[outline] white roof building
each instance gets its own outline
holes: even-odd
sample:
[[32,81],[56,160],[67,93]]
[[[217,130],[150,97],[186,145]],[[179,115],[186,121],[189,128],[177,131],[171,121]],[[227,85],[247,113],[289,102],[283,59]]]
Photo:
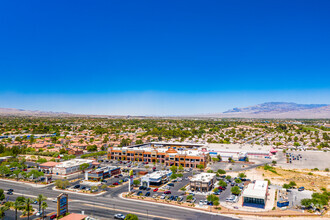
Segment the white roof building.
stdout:
[[258,180],[254,183],[252,183],[248,184],[247,188],[243,191],[242,197],[247,197],[252,198],[261,199],[265,200],[267,196],[268,186],[268,181],[264,181]]

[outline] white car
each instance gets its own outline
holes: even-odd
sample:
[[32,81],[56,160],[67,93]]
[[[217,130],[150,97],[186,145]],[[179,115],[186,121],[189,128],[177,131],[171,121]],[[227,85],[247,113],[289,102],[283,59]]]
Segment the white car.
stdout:
[[116,219],[120,219],[124,220],[125,219],[125,215],[121,214],[115,214],[114,217]]
[[207,205],[207,201],[205,200],[200,200],[199,205],[202,206]]
[[36,216],[41,216],[42,215],[42,211],[38,212],[37,211]]
[[165,199],[166,195],[167,194],[162,194],[160,198],[161,199]]

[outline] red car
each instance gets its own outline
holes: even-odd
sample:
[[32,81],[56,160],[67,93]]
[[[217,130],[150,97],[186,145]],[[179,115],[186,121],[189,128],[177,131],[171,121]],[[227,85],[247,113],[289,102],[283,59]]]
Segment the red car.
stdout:
[[225,188],[221,186],[219,186],[218,189],[223,190],[225,190]]
[[23,168],[23,171],[27,171],[26,167],[24,170]]
[[158,188],[156,188],[152,191],[157,192],[158,190]]
[[55,219],[57,217],[55,213],[54,215],[50,216],[50,219]]
[[165,191],[164,194],[171,194],[171,191]]
[[118,182],[114,182],[116,183],[113,183],[113,185],[119,185]]

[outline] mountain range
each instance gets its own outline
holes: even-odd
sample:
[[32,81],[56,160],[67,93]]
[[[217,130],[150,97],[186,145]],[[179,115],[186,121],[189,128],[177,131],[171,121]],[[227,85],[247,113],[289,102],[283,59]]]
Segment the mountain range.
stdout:
[[[188,116],[189,117],[216,118],[280,118],[290,118],[303,119],[330,118],[330,104],[299,104],[291,102],[268,102],[252,106],[239,108],[237,107],[226,111],[221,113],[208,114]],[[33,111],[20,109],[10,108],[0,108],[0,115],[9,116],[23,116],[64,117],[124,117],[122,116],[96,115],[89,115],[75,114],[64,112],[59,112]]]
[[330,118],[330,105],[326,104],[299,104],[291,102],[268,102],[252,106],[240,108],[234,108],[230,110],[220,113],[203,115],[203,117],[208,117],[231,118],[304,118],[308,119],[319,118]]

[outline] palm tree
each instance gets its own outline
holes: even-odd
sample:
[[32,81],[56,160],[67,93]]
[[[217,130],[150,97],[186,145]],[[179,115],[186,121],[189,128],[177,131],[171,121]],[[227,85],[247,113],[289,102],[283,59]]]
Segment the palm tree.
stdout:
[[45,210],[48,206],[46,202],[43,202],[42,205],[41,204],[43,215],[42,213],[43,216],[43,220],[45,217]]
[[19,209],[22,205],[22,202],[16,199],[16,200],[13,205],[15,209],[15,220],[17,220],[17,213],[18,207]]
[[29,220],[30,214],[30,206],[32,202],[33,201],[29,198],[28,197],[25,201],[25,208],[28,214],[28,220]]
[[6,206],[1,206],[0,209],[0,215],[1,219],[4,219],[5,215],[5,210],[6,212],[9,208]]
[[41,210],[41,205],[43,201],[47,200],[47,197],[43,196],[45,195],[39,194],[36,200],[37,200],[39,207],[39,213]]

